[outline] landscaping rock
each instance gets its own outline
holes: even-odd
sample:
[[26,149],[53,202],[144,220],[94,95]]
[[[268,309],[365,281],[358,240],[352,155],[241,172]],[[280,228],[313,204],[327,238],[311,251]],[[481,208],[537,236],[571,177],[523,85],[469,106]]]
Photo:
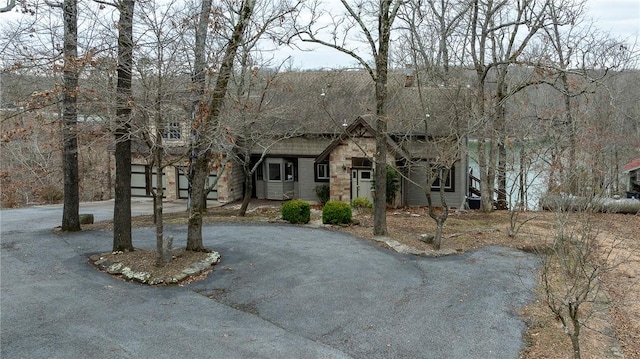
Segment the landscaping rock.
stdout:
[[435,238],[436,237],[432,234],[421,234],[420,236],[420,240],[425,243],[430,244],[432,244]]
[[92,214],[80,214],[79,216],[79,220],[81,225],[92,224],[94,223],[94,215]]

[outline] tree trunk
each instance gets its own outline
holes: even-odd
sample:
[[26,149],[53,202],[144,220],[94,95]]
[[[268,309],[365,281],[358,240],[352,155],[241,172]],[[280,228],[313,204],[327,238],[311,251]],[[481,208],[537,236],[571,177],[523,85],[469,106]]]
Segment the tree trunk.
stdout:
[[77,47],[77,0],[65,0],[62,6],[64,21],[64,67],[63,74],[64,82],[63,105],[63,162],[64,184],[64,202],[62,222],[62,231],[80,231],[79,206],[79,180],[77,126],[77,102],[78,80]]
[[205,116],[206,103],[204,96],[206,85],[205,68],[206,64],[205,49],[206,41],[208,33],[208,23],[211,10],[212,0],[203,0],[201,6],[201,11],[199,17],[195,35],[194,60],[194,67],[192,76],[192,80],[195,90],[196,98],[193,104],[190,143],[191,150],[189,160],[189,168],[187,176],[189,184],[188,198],[188,208],[191,209],[192,203],[192,188],[194,179],[199,139],[199,128],[202,124],[200,122]]
[[499,141],[497,145],[498,164],[497,169],[497,182],[498,186],[497,195],[497,209],[502,210],[508,209],[507,196],[507,175],[506,171],[507,167],[507,156],[505,142],[506,138],[502,137]]
[[[154,219],[156,226],[156,267],[163,267],[170,259],[170,253],[171,249],[164,238],[163,217],[163,198],[164,194],[163,183],[163,155],[164,151],[163,142],[163,136],[165,127],[162,104],[163,94],[163,76],[162,67],[157,68],[157,83],[155,103],[155,142],[153,147],[154,153],[154,167],[156,167],[156,181],[157,187],[154,191]],[[162,64],[162,54],[158,59]]]
[[478,162],[479,168],[481,200],[481,205],[480,210],[484,212],[490,212],[493,210],[492,197],[493,186],[490,185],[488,171],[489,173],[489,168],[487,156],[486,151],[486,146],[487,142],[484,138],[478,139]]
[[132,55],[133,46],[132,31],[135,0],[122,0],[119,6],[120,16],[118,24],[119,33],[118,44],[118,56],[117,107],[116,113],[117,121],[117,128],[115,134],[115,153],[116,169],[114,215],[114,230],[113,251],[133,251],[131,231],[131,130],[130,120],[132,95],[131,88],[133,56]]
[[440,250],[441,248],[442,234],[443,232],[444,220],[440,219],[436,219],[436,231],[434,236],[433,249],[436,250]]
[[243,201],[239,212],[239,216],[244,217],[246,214],[247,209],[250,202],[253,188],[252,174],[253,173],[245,171],[244,188]]
[[582,325],[579,320],[579,305],[570,303],[569,306],[569,315],[571,320],[571,324],[573,327],[573,331],[570,335],[573,350],[573,354],[574,359],[581,359],[581,351],[580,344],[579,340],[581,327]]
[[187,241],[186,250],[195,251],[204,251],[202,236],[202,217],[205,207],[206,197],[205,188],[209,174],[209,150],[197,157],[194,167],[194,173],[191,185],[191,195],[190,193],[191,204],[189,210]]
[[162,158],[162,151],[160,146],[156,142],[155,155],[155,160],[157,168],[156,175],[156,182],[158,185],[154,193],[154,215],[156,227],[156,261],[155,265],[158,267],[163,267],[166,263],[165,244],[163,228],[163,197],[162,174],[162,167],[160,166]]
[[376,195],[374,201],[374,234],[379,236],[387,234],[386,215],[386,154],[387,150],[386,137],[387,126],[386,119],[380,117],[384,115],[378,115],[376,122],[376,152],[375,161],[376,165],[375,178],[375,185]]
[[[199,125],[201,132],[209,132],[218,131],[218,120],[226,94],[229,80],[233,70],[235,57],[244,37],[244,32],[253,13],[256,0],[246,0],[242,5],[239,18],[228,41],[224,56],[219,69],[218,75],[206,116]],[[202,239],[202,215],[206,194],[198,195],[197,192],[203,191],[209,175],[210,143],[204,141],[203,136],[199,136],[195,147],[195,171],[193,179],[191,200],[192,204],[188,224],[187,250],[204,250]]]
[[386,104],[388,73],[389,50],[391,30],[395,16],[394,11],[391,7],[392,1],[388,0],[382,0],[380,3],[380,10],[378,22],[378,28],[379,32],[378,41],[378,51],[375,57],[376,71],[375,82],[376,114],[376,150],[375,161],[376,165],[375,178],[375,184],[376,196],[374,200],[374,234],[379,236],[387,234],[386,212],[386,177],[387,155],[387,143],[386,139],[387,133]]

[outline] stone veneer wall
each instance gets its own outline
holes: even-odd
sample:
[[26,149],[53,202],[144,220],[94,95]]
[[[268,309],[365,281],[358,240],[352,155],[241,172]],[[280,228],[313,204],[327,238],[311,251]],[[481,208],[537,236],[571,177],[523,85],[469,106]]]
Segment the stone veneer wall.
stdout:
[[[375,138],[358,138],[354,139],[349,139],[344,141],[334,149],[330,155],[330,200],[349,202],[351,195],[351,172],[352,158],[357,157],[372,157],[375,152]],[[346,170],[343,169],[343,165],[346,166]],[[357,141],[357,145],[353,141]]]
[[227,167],[218,181],[217,186],[218,202],[228,203],[242,198],[243,186],[243,174],[240,165],[236,163],[228,162]]
[[166,166],[164,170],[166,181],[165,198],[173,200],[178,198],[178,190],[176,168],[173,166]]

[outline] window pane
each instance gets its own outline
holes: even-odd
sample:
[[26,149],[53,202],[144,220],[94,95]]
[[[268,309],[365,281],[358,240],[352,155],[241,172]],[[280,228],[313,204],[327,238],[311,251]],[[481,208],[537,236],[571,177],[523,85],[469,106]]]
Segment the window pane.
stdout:
[[361,178],[364,179],[370,179],[371,177],[371,172],[367,171],[363,171],[362,173],[361,171]]
[[268,167],[269,176],[269,180],[274,181],[281,181],[280,164],[278,163],[270,163]]
[[288,181],[293,181],[294,179],[294,168],[293,163],[289,162],[285,164],[285,179]]
[[352,166],[355,167],[372,167],[372,162],[370,159],[366,158],[363,158],[355,157],[353,158],[352,159]]
[[317,164],[317,175],[318,179],[328,179],[329,177],[329,169],[328,164]]
[[256,172],[256,178],[258,181],[262,181],[263,179],[263,165],[265,164],[261,164],[257,167]]
[[173,140],[177,140],[181,139],[181,123],[179,122],[174,121],[170,121],[165,124],[163,135],[164,139]]

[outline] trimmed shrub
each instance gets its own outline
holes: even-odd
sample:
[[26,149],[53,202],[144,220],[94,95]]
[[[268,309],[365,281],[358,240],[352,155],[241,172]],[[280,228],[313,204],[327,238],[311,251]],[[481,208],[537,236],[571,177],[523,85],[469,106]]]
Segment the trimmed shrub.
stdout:
[[351,207],[357,209],[369,209],[373,208],[373,203],[367,198],[361,197],[357,197],[359,198],[354,198],[351,202]]
[[294,199],[286,202],[281,206],[282,219],[294,224],[301,223],[309,223],[310,219],[310,205],[306,201]]
[[315,187],[315,192],[321,204],[323,205],[329,201],[330,195],[330,188],[329,184],[323,184]]
[[347,203],[339,201],[328,201],[323,208],[322,213],[322,220],[324,224],[347,224],[351,223],[352,215],[351,207]]

